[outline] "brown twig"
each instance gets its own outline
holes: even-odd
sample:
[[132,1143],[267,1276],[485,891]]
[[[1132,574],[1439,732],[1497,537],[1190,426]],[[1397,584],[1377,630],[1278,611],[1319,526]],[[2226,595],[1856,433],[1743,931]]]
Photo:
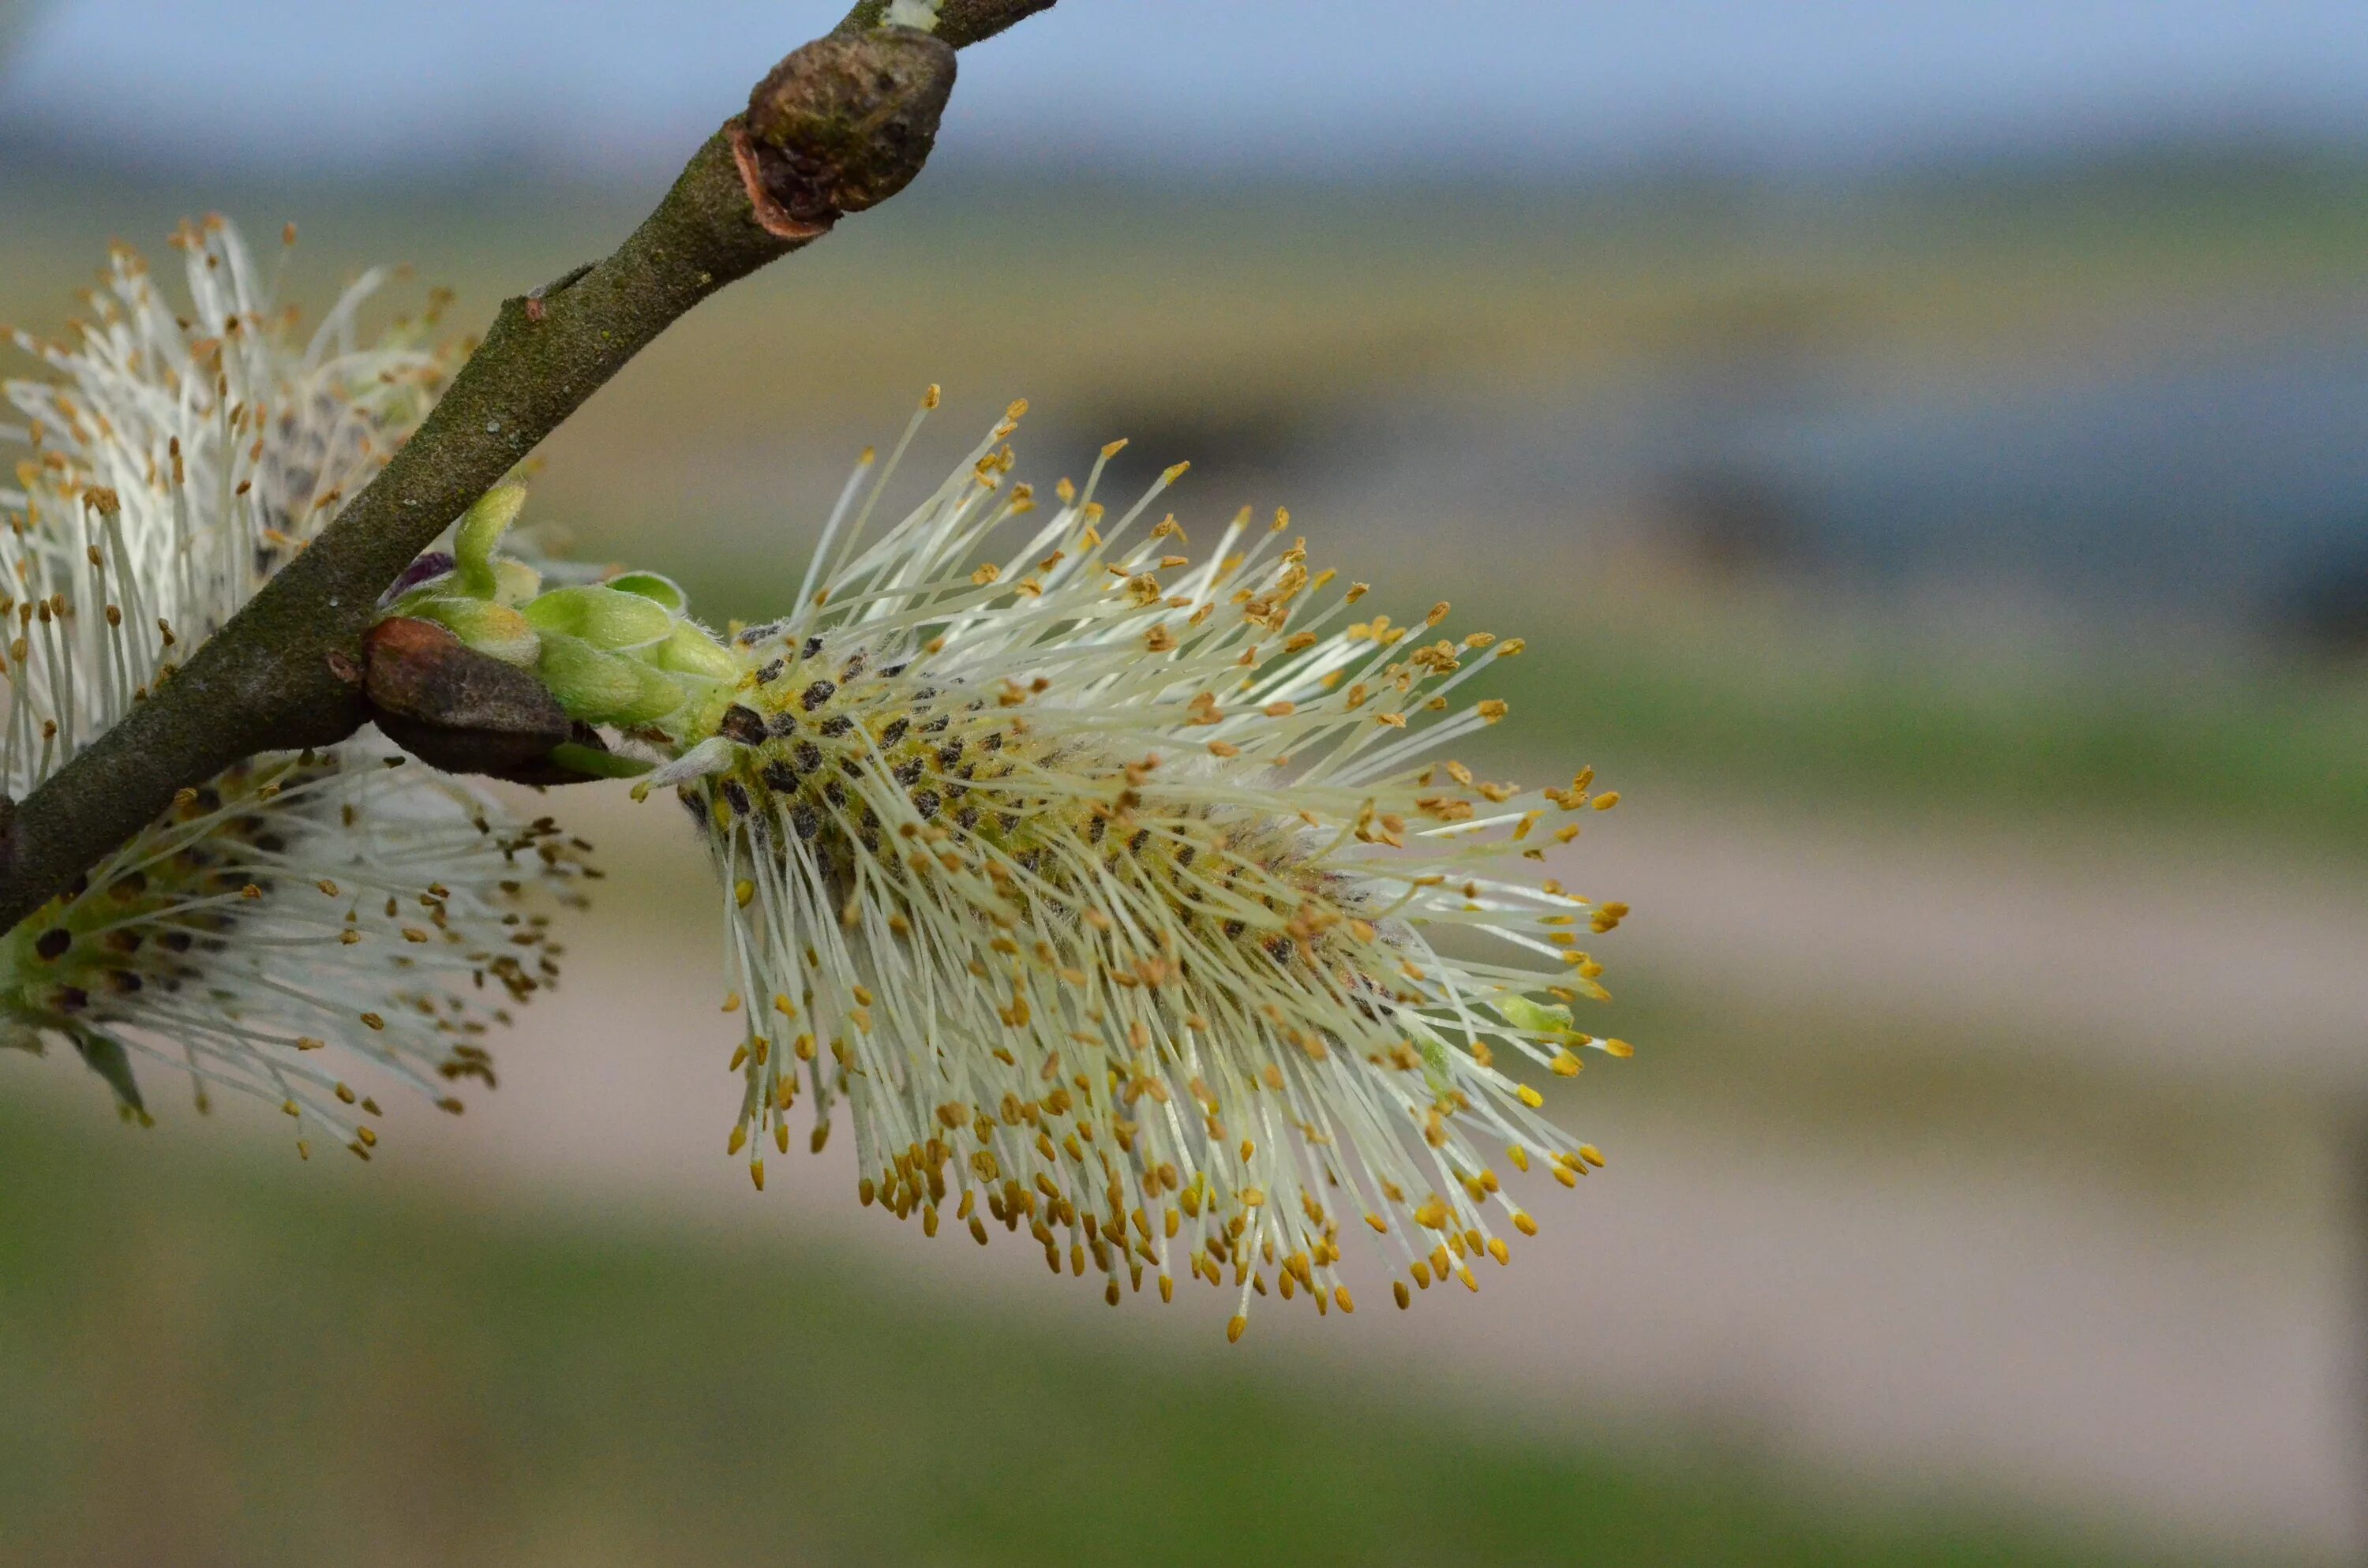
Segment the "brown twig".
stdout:
[[[0,930],[23,919],[156,816],[175,795],[255,752],[333,744],[350,735],[367,717],[361,643],[382,590],[450,523],[661,332],[709,295],[821,236],[842,212],[860,210],[901,189],[926,160],[954,72],[951,50],[991,37],[1054,0],[946,0],[934,37],[880,27],[886,0],[864,0],[827,36],[794,52],[759,84],[748,114],[731,120],[697,151],[652,214],[608,257],[502,307],[490,331],[420,429],[334,522],[152,697],[25,799],[0,811]],[[798,203],[793,232],[759,221],[759,202],[781,205],[785,191]]]

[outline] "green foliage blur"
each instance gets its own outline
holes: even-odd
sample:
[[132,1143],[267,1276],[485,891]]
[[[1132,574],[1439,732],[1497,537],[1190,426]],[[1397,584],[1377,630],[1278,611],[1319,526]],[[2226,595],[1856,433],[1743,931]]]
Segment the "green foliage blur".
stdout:
[[291,1173],[13,1104],[0,1111],[0,1556],[12,1562],[406,1565],[698,1562],[1159,1565],[1294,1563],[1849,1565],[2106,1564],[2143,1561],[2081,1536],[1968,1506],[1846,1509],[1752,1453],[1524,1433],[1410,1390],[1251,1358],[1222,1372],[892,1282],[834,1248],[668,1233],[654,1216],[501,1211],[387,1190],[378,1172]]

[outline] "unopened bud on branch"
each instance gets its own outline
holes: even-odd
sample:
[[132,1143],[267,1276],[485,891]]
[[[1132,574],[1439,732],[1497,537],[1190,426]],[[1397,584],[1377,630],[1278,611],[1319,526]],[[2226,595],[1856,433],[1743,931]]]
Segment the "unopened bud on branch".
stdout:
[[574,726],[562,706],[533,673],[467,646],[450,628],[427,620],[396,616],[376,623],[364,638],[364,688],[373,718],[387,736],[428,763],[446,771],[510,776],[535,764],[574,734]]
[[894,196],[916,176],[929,153],[957,73],[955,51],[944,41],[911,28],[891,28],[815,40],[789,54],[753,91],[745,120],[733,131],[734,147],[757,217],[769,233],[789,239],[810,238],[828,229],[840,214],[866,210]]

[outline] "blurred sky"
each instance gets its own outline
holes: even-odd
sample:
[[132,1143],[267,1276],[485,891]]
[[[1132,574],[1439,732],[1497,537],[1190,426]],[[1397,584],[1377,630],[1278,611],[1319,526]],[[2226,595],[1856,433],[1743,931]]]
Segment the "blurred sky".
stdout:
[[[1676,165],[1842,172],[1958,157],[2044,155],[2126,142],[2268,141],[2354,146],[2368,137],[2368,6],[2356,0],[2214,5],[2198,0],[2053,0],[2042,6],[1980,0],[1668,0],[1656,4],[1522,4],[1479,0],[1065,0],[1055,16],[964,57],[954,146],[988,156],[1111,168],[1162,163],[1225,174],[1260,165],[1328,174],[1486,168],[1605,170]],[[416,0],[404,6],[323,5],[311,0],[0,0],[21,25],[14,57],[0,64],[0,158],[56,149],[127,157],[175,176],[246,166],[339,175],[379,165],[472,167],[501,155],[582,172],[668,162],[742,97],[758,64],[830,23],[839,7],[797,0]]]

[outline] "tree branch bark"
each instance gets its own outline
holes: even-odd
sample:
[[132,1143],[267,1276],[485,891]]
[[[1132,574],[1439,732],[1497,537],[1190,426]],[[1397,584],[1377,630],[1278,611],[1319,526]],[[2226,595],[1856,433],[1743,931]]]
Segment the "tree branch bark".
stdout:
[[[655,210],[610,256],[534,293],[505,301],[485,338],[413,437],[320,535],[147,700],[18,803],[0,799],[0,931],[19,923],[165,810],[178,789],[199,784],[254,752],[333,744],[349,736],[367,716],[360,687],[361,642],[384,589],[442,530],[666,328],[709,295],[821,236],[837,215],[894,193],[925,159],[953,68],[943,50],[943,74],[916,145],[911,121],[866,104],[844,42],[880,26],[886,0],[863,0],[829,36],[791,56],[759,87],[799,92],[783,142],[757,153],[794,165],[801,191],[821,191],[821,219],[768,228],[753,202],[747,117],[735,117],[697,151]],[[946,0],[935,38],[957,49],[981,40],[1052,5],[1054,0]],[[860,195],[830,203],[832,171],[871,158],[848,182]],[[811,51],[828,80],[800,82],[790,69]],[[870,34],[911,51],[916,34]]]
[[[1056,0],[943,0],[935,31],[936,36],[958,50],[993,36],[1029,16],[1051,8]],[[834,30],[837,34],[845,35],[882,26],[891,0],[860,0]]]

